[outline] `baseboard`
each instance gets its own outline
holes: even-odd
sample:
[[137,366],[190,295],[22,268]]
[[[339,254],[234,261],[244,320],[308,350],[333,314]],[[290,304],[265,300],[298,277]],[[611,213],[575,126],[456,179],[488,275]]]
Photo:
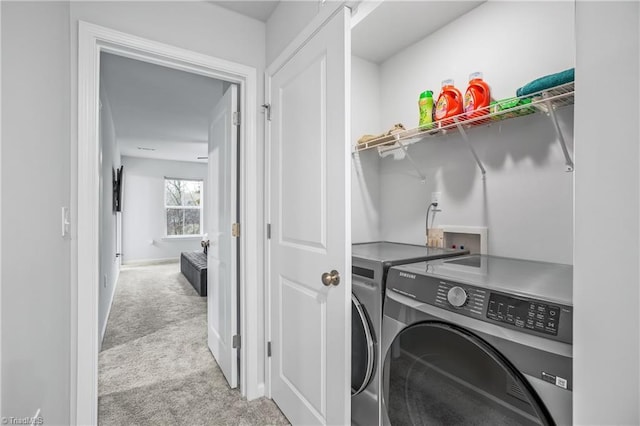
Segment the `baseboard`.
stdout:
[[265,386],[264,382],[260,383],[259,383],[256,388],[256,398],[264,397],[265,395]]
[[116,270],[115,278],[113,284],[112,292],[111,292],[109,304],[106,317],[103,326],[101,331],[100,329],[100,336],[98,352],[100,352],[106,331],[107,326],[109,319],[111,308],[112,307],[120,272],[120,266]]
[[123,266],[130,267],[137,266],[141,266],[156,265],[163,264],[176,263],[180,261],[179,257],[174,258],[152,259],[147,259],[127,261],[123,262]]

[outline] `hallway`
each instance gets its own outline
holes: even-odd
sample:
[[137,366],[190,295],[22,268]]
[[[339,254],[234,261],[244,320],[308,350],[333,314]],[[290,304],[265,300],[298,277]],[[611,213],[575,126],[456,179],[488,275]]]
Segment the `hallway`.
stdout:
[[224,377],[207,347],[206,313],[206,299],[199,296],[179,271],[179,263],[148,266],[122,267],[99,359],[99,421],[101,425],[205,425],[280,425],[289,424],[275,404],[266,398],[248,402],[241,397],[239,391],[229,388]]

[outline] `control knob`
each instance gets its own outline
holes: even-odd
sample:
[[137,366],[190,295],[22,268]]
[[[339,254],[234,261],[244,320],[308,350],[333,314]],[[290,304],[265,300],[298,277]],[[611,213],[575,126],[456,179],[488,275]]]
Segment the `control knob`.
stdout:
[[468,298],[467,292],[462,288],[458,286],[454,286],[448,291],[447,298],[450,304],[456,307],[462,307],[466,302]]

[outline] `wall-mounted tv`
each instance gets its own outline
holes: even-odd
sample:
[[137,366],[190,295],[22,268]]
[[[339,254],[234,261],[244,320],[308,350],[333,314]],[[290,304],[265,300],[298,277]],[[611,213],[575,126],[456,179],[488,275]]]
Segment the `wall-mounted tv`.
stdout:
[[113,211],[118,212],[122,212],[122,202],[123,180],[123,166],[121,166],[117,169],[113,169]]

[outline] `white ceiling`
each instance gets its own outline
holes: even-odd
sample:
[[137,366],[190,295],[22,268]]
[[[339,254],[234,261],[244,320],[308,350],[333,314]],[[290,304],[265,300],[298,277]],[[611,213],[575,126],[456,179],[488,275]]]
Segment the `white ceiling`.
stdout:
[[[352,30],[352,54],[375,63],[381,63],[398,52],[422,39],[483,3],[484,1],[410,1],[389,0],[382,2],[366,2],[377,6],[363,19],[356,14],[355,20],[358,22]],[[369,8],[360,6],[364,10]]]
[[263,0],[265,1],[234,0],[236,1],[211,1],[209,2],[227,9],[237,12],[241,14],[261,21],[266,22],[278,5],[279,1]]
[[[101,73],[103,88],[111,108],[117,137],[122,155],[139,157],[186,161],[205,161],[196,158],[207,156],[208,123],[210,114],[223,92],[223,82],[206,77],[114,55],[103,53],[101,61]],[[360,8],[367,11],[354,19],[359,22],[352,30],[352,54],[379,63],[483,3],[483,1],[415,1],[389,0],[382,2],[369,2]],[[279,1],[236,1],[210,2],[266,22]]]
[[101,77],[105,94],[111,108],[117,138],[122,156],[128,156],[185,161],[207,161],[197,160],[198,156],[207,156],[208,125],[213,108],[222,96],[223,82],[210,78],[106,53],[101,54]]

